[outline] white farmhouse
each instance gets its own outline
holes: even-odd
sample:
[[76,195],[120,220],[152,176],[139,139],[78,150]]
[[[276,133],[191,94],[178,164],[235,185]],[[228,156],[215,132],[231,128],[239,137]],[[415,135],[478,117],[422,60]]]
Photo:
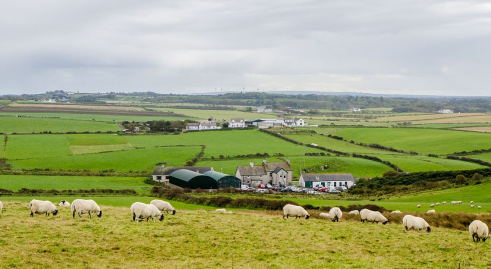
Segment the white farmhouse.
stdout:
[[344,174],[301,174],[299,181],[299,185],[305,188],[328,187],[339,187],[344,186],[347,188],[353,187],[355,180],[350,172]]
[[242,118],[232,118],[227,122],[229,123],[228,128],[244,128],[246,127],[245,120]]
[[351,112],[361,112],[361,109],[359,108],[351,108],[351,110],[350,108]]
[[452,114],[454,113],[453,110],[447,109],[440,109],[442,110],[438,110],[437,113],[442,114]]

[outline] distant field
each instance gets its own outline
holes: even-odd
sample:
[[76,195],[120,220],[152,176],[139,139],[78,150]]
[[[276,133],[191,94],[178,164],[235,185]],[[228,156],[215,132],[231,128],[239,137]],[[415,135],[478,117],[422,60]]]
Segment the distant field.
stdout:
[[409,116],[405,116],[383,117],[371,120],[369,121],[380,122],[413,122],[413,124],[430,124],[453,123],[487,123],[491,122],[491,115],[482,113],[457,113],[453,114],[432,114]]
[[491,135],[483,133],[465,132],[449,130],[426,129],[412,128],[346,128],[333,134],[342,137],[347,140],[353,140],[357,142],[370,143],[375,143],[407,151],[414,151],[425,154],[449,154],[454,152],[467,151],[491,148]]
[[245,120],[258,119],[275,119],[278,117],[274,114],[270,114],[251,112],[246,112],[234,110],[206,110],[190,109],[168,108],[151,108],[157,111],[168,112],[190,116],[191,118],[206,119],[211,117],[217,120],[228,120],[231,118],[244,118]]
[[61,109],[66,108],[73,109],[77,109],[100,110],[113,110],[134,111],[140,111],[144,109],[137,107],[112,106],[107,106],[87,105],[65,104],[54,104],[40,103],[34,104],[18,103],[14,103],[9,105],[9,107],[25,107],[48,108],[54,108]]
[[70,155],[70,150],[65,135],[9,135],[8,139],[5,157],[12,160],[19,159],[36,159],[32,161],[44,162],[43,158],[48,158],[52,157]]
[[76,120],[56,119],[40,118],[12,117],[0,116],[0,132],[9,134],[14,132],[19,133],[45,132],[49,131],[54,133],[59,132],[94,132],[99,131],[103,132],[110,131],[119,131],[120,129],[116,123],[104,122],[86,121]]
[[379,158],[390,162],[396,165],[404,171],[407,172],[414,172],[437,171],[464,170],[468,170],[486,168],[486,167],[473,163],[461,161],[442,158],[434,158],[425,156],[395,155],[388,154],[384,155],[374,155]]
[[491,127],[489,126],[485,126],[487,127],[481,126],[483,127],[475,127],[459,128],[455,128],[453,129],[460,130],[468,131],[483,132],[487,133],[491,132]]
[[52,190],[65,190],[70,189],[74,190],[81,189],[87,190],[94,189],[112,189],[116,190],[123,189],[132,189],[138,192],[148,193],[151,186],[144,183],[144,178],[139,177],[107,177],[85,176],[47,176],[25,175],[0,175],[0,188],[9,190],[16,191],[22,188]]
[[139,121],[160,120],[182,120],[182,117],[172,116],[149,116],[141,115],[143,116],[133,115],[115,115],[99,114],[101,115],[94,114],[74,113],[40,113],[18,112],[4,112],[0,109],[0,116],[20,116],[40,118],[48,118],[71,119],[78,120],[95,121],[99,121],[114,122],[119,123],[125,121],[134,121],[141,122]]

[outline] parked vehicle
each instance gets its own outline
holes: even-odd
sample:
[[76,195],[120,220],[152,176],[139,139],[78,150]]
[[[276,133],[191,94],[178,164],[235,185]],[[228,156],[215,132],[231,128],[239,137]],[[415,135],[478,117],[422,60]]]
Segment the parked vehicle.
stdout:
[[259,183],[258,188],[263,189],[267,188],[266,187],[264,184],[260,184]]
[[249,186],[245,185],[241,185],[241,190],[248,190],[249,188]]
[[269,193],[268,189],[258,189],[257,188],[256,193]]

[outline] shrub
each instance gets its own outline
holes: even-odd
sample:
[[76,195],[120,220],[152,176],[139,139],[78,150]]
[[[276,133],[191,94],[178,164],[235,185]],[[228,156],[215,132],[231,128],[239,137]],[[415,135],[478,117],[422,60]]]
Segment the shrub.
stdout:
[[388,177],[397,176],[399,173],[393,170],[389,170],[383,173],[383,177]]

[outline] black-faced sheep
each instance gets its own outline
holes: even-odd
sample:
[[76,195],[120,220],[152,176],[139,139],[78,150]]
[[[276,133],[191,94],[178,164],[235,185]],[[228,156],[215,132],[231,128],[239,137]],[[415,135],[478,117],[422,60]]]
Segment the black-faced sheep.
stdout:
[[284,206],[283,211],[283,218],[289,218],[290,215],[295,216],[295,219],[303,217],[305,217],[305,219],[309,219],[310,217],[310,216],[306,210],[303,207],[289,204],[288,204]]
[[56,207],[52,202],[48,201],[42,201],[34,199],[30,202],[29,206],[30,208],[30,217],[33,217],[34,213],[39,214],[43,214],[44,212],[46,216],[48,216],[53,213],[53,217],[57,215],[58,211]]
[[164,219],[164,215],[155,205],[151,204],[145,204],[140,202],[136,202],[132,204],[131,209],[133,220],[134,221],[138,222],[139,219],[146,219],[148,223],[149,218],[152,218],[153,222],[155,222],[155,217],[158,217],[159,221],[163,221]]
[[342,212],[339,207],[333,207],[329,212],[329,216],[333,222],[339,222],[342,216]]
[[167,213],[172,212],[172,215],[175,215],[176,211],[169,202],[164,201],[160,200],[153,200],[149,203],[152,204],[153,204],[161,211]]
[[431,232],[431,228],[429,225],[423,218],[417,217],[410,215],[406,215],[403,219],[403,226],[405,227],[406,231],[412,230],[416,230],[420,231],[424,229],[426,229],[427,232]]
[[80,219],[82,214],[88,213],[90,219],[92,213],[96,213],[99,218],[102,216],[102,212],[100,208],[97,203],[93,200],[76,199],[72,202],[71,206],[71,210],[73,218],[74,218],[76,213],[78,213]]
[[381,213],[377,211],[373,211],[368,209],[362,209],[360,212],[361,221],[364,222],[366,221],[375,223],[382,222],[384,225],[388,223],[388,219],[384,217]]
[[489,236],[489,230],[487,225],[486,224],[479,220],[474,220],[469,226],[469,233],[470,233],[472,237],[474,242],[478,242],[482,239],[483,242],[487,241],[486,240]]

